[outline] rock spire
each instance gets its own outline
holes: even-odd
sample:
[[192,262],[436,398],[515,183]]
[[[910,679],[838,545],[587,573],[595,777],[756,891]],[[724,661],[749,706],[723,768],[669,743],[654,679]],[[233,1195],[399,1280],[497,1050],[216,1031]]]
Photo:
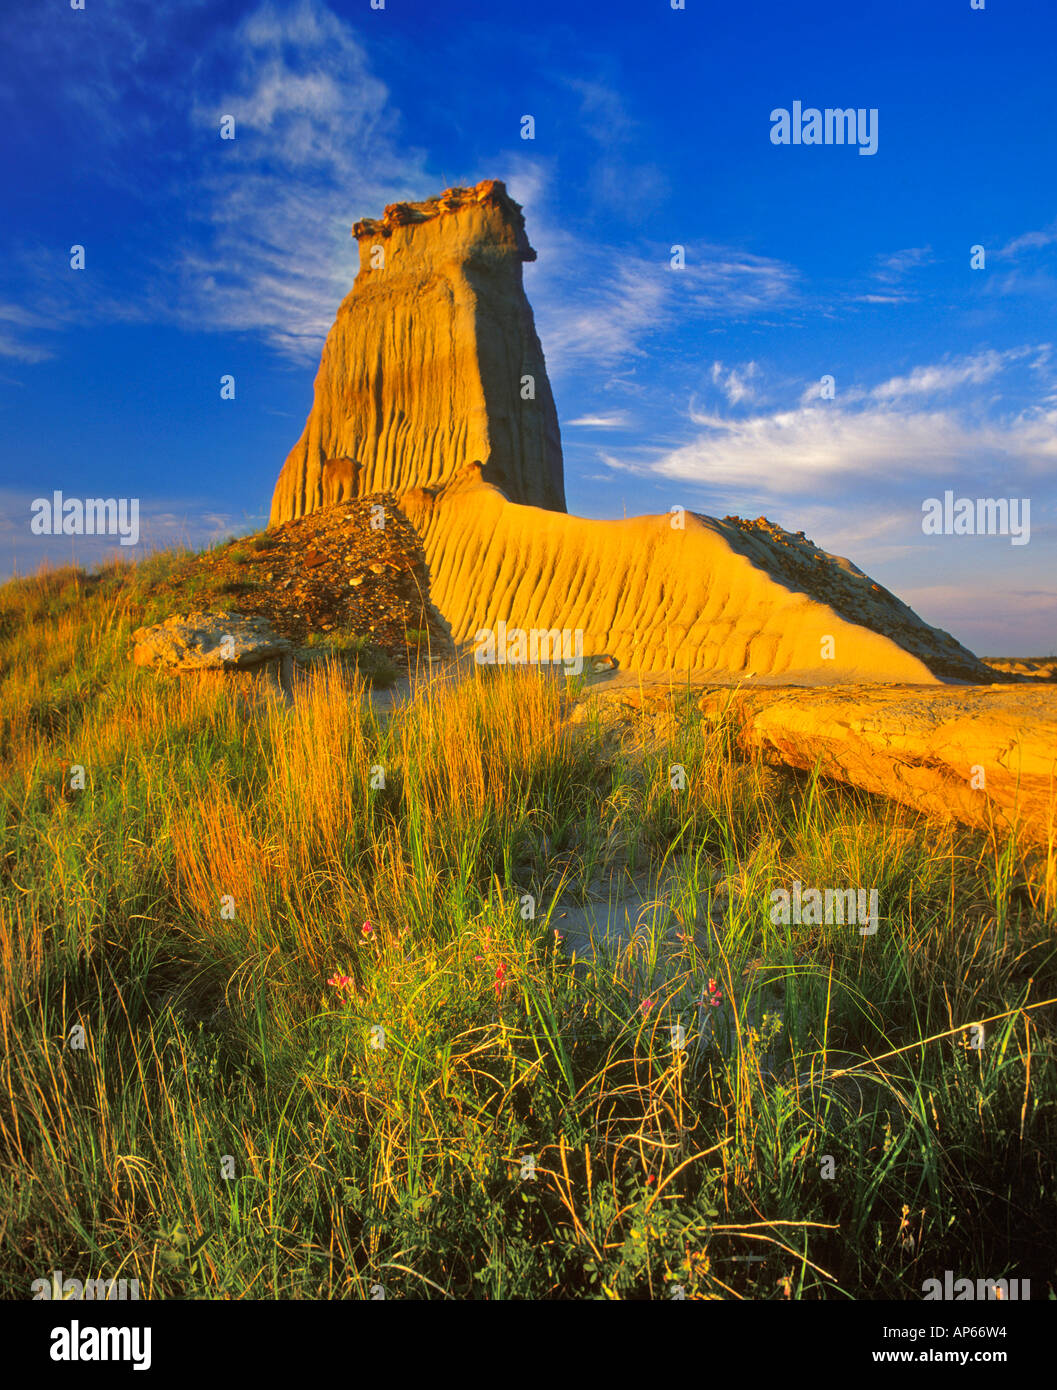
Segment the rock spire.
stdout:
[[360,250],[360,270],[326,340],[315,384],[314,401],[302,435],[284,463],[274,493],[269,523],[278,524],[350,495],[442,486],[466,465],[478,461],[512,501],[560,511],[565,509],[561,444],[557,415],[532,314],[522,283],[522,265],[537,256],[527,240],[521,209],[498,180],[486,180],[471,188],[454,188],[424,202],[391,204],[380,219],[359,220],[352,229]]

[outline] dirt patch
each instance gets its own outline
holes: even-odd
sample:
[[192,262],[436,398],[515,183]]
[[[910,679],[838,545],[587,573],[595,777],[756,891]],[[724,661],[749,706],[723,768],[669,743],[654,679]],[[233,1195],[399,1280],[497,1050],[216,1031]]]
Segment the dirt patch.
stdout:
[[190,597],[202,596],[242,614],[264,616],[278,633],[299,647],[328,645],[350,635],[367,641],[403,671],[424,659],[446,657],[453,652],[448,627],[429,599],[429,575],[419,537],[390,494],[379,494],[327,508],[253,536],[240,538],[188,559],[156,591],[175,612]]

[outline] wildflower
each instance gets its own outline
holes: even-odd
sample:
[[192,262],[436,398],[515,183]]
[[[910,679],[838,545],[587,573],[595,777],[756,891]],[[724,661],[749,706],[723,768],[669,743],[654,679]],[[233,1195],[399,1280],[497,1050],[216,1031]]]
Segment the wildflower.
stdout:
[[339,989],[352,987],[353,981],[351,976],[341,974],[340,972],[336,972],[327,982],[327,984]]
[[648,1014],[648,1013],[653,1006],[654,1001],[652,997],[648,997],[642,1001],[640,1007],[641,1011]]
[[483,956],[479,955],[475,955],[474,959],[477,963],[483,960]]
[[647,1185],[650,1185],[656,1182],[656,1177],[652,1174],[647,1174],[646,1181]]
[[722,1003],[723,997],[722,993],[718,988],[717,983],[715,979],[710,978],[708,981],[707,999],[703,991],[701,1003],[707,1003],[712,1007],[717,1007]]
[[497,998],[501,998],[505,986],[506,970],[505,962],[500,961],[496,971],[495,980],[495,990]]
[[362,925],[361,930],[361,934],[365,939],[371,936],[374,930],[372,925],[369,921],[365,921]]

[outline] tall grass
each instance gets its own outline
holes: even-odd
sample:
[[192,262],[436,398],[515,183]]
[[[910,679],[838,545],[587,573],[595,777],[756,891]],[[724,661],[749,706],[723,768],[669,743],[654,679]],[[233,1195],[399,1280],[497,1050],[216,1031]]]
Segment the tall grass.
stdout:
[[[234,699],[221,682],[166,680],[128,665],[127,638],[149,604],[150,574],[134,569],[94,580],[66,571],[0,588],[0,716],[4,822],[0,889],[0,1287],[17,1298],[54,1268],[79,1278],[137,1277],[148,1297],[388,1297],[918,1298],[927,1277],[1032,1277],[1034,1298],[1054,1288],[1054,912],[1037,864],[1009,841],[921,820],[890,804],[738,758],[729,723],[707,724],[677,700],[669,726],[573,722],[564,688],[533,676],[481,675],[381,717],[354,672],[335,664],[314,671],[292,702]],[[653,909],[624,948],[571,964],[559,939],[563,914],[600,882],[650,885]],[[770,891],[792,883],[878,888],[880,929],[772,923]]]

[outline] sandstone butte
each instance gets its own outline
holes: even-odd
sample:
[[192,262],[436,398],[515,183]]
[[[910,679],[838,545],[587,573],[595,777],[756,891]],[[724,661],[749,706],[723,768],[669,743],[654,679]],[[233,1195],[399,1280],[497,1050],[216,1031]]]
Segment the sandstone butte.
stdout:
[[[437,198],[387,207],[383,218],[355,224],[362,266],[326,340],[308,421],[278,478],[271,509],[271,526],[349,497],[390,490],[423,540],[433,600],[460,644],[505,620],[508,629],[583,631],[583,652],[611,655],[625,673],[664,674],[697,683],[820,686],[991,684],[1003,678],[853,565],[766,521],[722,520],[688,512],[608,521],[576,518],[565,511],[560,433],[541,348],[522,282],[522,264],[533,259],[520,209],[499,181],[487,180],[470,189],[450,189]],[[997,739],[1008,750],[1018,719],[1015,690],[997,722],[977,706],[958,723],[965,784],[974,765],[998,764]],[[1030,710],[1033,825],[1052,812],[1054,767],[1041,750],[1057,731],[1052,708],[1035,705]],[[857,739],[853,757],[827,759],[834,775],[878,791],[892,786],[892,759],[876,758],[882,739]],[[785,702],[786,733],[764,740],[791,763],[803,762],[791,745],[823,751],[803,725],[823,717],[821,708],[793,719]],[[915,711],[906,703],[893,713],[906,763],[928,763],[930,718],[919,723],[919,740],[907,733]],[[959,791],[948,810],[961,818],[966,801]],[[884,706],[875,702],[868,718],[885,722]],[[830,730],[851,726],[833,709]]]
[[360,270],[327,338],[315,383],[314,401],[304,431],[285,462],[274,493],[270,521],[274,525],[311,512],[326,501],[439,484],[451,477],[460,462],[484,460],[513,502],[565,510],[560,431],[531,309],[523,288],[522,265],[537,258],[527,239],[521,210],[499,181],[487,180],[470,189],[451,189],[429,201],[390,205],[381,220],[363,219],[352,228],[359,245]]

